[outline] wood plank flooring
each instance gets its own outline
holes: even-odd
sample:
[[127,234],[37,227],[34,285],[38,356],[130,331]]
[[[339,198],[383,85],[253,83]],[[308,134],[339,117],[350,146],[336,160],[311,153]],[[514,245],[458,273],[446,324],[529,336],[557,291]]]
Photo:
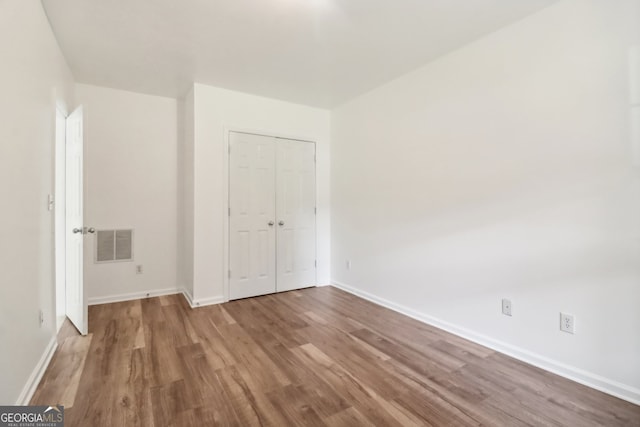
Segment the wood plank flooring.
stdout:
[[81,338],[66,324],[59,337],[60,345],[33,398],[31,404],[64,404],[66,426],[208,426],[212,425],[247,426],[350,426],[365,425],[388,426],[528,426],[640,426],[640,407],[580,385],[330,287],[319,287],[193,309],[178,295],[89,307],[90,335]]

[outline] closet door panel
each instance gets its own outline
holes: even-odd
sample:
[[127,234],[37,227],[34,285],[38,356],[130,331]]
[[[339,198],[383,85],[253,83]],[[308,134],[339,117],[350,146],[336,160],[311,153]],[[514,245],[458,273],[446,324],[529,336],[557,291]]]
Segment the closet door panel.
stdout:
[[230,136],[229,171],[229,291],[230,300],[272,293],[276,291],[276,267],[275,186],[275,138],[232,132]]
[[316,285],[316,264],[315,219],[316,210],[315,197],[315,144],[307,142],[279,139],[277,143],[276,176],[276,213],[278,221],[277,248],[277,291],[287,291]]

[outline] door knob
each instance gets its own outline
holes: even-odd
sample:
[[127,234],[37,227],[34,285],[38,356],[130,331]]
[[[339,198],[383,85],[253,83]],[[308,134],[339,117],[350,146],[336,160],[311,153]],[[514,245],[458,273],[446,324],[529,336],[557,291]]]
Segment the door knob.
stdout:
[[273,226],[274,225],[274,221],[269,221],[268,224],[269,226]]
[[284,224],[284,221],[281,220],[281,222],[280,220],[278,224],[281,226],[285,225]]
[[80,228],[75,228],[72,230],[74,234],[82,233],[83,230]]
[[87,230],[88,233],[92,233],[92,234],[96,232],[94,231],[96,231],[94,227],[89,227]]

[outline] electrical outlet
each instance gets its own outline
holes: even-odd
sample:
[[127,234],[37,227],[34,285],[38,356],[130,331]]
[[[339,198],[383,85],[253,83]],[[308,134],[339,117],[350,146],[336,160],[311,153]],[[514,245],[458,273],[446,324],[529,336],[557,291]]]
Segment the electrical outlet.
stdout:
[[346,260],[346,268],[349,272],[351,269],[351,260]]
[[574,316],[569,314],[564,313],[560,313],[560,330],[567,333],[574,334],[575,329]]
[[512,316],[512,304],[510,300],[506,299],[502,299],[502,314],[509,316]]
[[143,266],[141,265],[136,265],[136,274],[143,274]]

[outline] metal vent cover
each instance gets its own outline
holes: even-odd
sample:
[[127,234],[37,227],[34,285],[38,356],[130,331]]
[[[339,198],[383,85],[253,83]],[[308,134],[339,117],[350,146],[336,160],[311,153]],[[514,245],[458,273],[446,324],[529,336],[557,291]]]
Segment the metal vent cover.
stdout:
[[116,230],[97,230],[96,235],[95,263],[100,263],[133,261],[133,229],[118,229]]

